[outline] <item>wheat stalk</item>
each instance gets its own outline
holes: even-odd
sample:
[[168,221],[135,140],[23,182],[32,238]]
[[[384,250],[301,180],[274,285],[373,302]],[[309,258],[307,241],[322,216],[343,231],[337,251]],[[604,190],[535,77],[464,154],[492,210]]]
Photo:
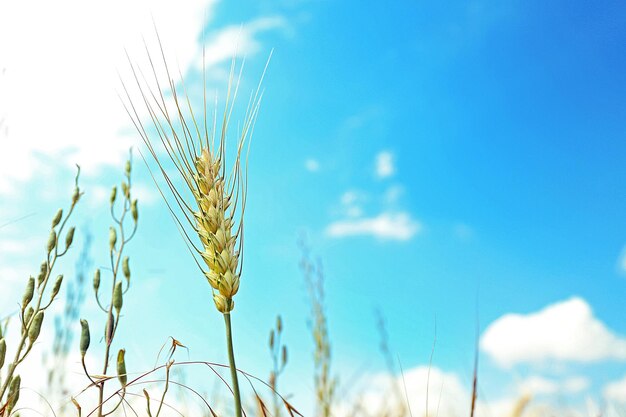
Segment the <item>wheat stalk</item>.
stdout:
[[[182,74],[180,84],[184,93],[180,95],[170,73],[162,44],[157,34],[164,73],[167,77],[167,88],[160,82],[157,69],[148,51],[152,82],[148,82],[143,73],[128,59],[141,100],[136,104],[126,85],[122,82],[126,97],[125,108],[147,148],[170,192],[168,199],[155,181],[196,263],[209,283],[216,308],[224,317],[236,412],[238,417],[242,415],[238,380],[232,338],[231,312],[234,307],[234,297],[239,289],[242,268],[243,248],[243,220],[246,204],[247,180],[247,159],[243,155],[245,146],[253,131],[262,95],[259,86],[251,95],[245,117],[239,133],[233,162],[227,170],[227,137],[229,133],[229,124],[241,77],[242,64],[235,82],[235,59],[232,61],[224,109],[218,129],[217,112],[217,98],[211,124],[207,115],[206,86],[206,69],[203,68],[203,121],[199,123],[188,95],[186,91]],[[137,110],[140,103],[147,110],[153,132],[148,132]],[[166,161],[175,167],[176,177],[172,177],[165,167]],[[166,102],[162,91],[168,91],[173,101],[173,105]],[[159,153],[158,146],[162,146],[164,153]]]

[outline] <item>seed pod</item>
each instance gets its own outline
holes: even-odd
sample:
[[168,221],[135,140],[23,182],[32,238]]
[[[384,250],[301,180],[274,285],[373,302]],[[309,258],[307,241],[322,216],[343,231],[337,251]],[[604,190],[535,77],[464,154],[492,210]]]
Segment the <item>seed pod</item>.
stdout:
[[44,311],[39,311],[34,317],[30,326],[28,333],[29,340],[32,345],[35,342],[39,335],[44,317]]
[[122,181],[121,186],[123,194],[126,198],[129,198],[129,188],[128,184],[124,181]]
[[272,330],[270,331],[269,344],[270,350],[272,350],[273,352],[274,347],[274,343],[275,335],[274,330]]
[[122,266],[123,273],[128,282],[130,279],[130,274],[129,261],[129,257],[127,256],[123,258],[122,265]]
[[125,387],[127,383],[127,375],[125,361],[125,351],[124,349],[120,349],[117,356],[117,370],[118,378],[122,387]]
[[81,193],[78,187],[79,186],[75,187],[74,192],[72,198],[72,205],[74,205],[79,201]]
[[56,245],[57,236],[55,231],[53,230],[52,230],[47,243],[47,250],[49,254],[55,247]]
[[113,294],[113,305],[117,312],[119,314],[123,304],[122,283],[121,281],[120,281],[116,283]]
[[89,347],[90,343],[90,336],[89,325],[86,319],[81,319],[80,322],[81,326],[80,349],[81,357],[84,357]]
[[117,187],[115,186],[113,186],[110,197],[110,204],[113,205],[116,199],[117,191]]
[[127,176],[130,176],[131,170],[131,164],[130,160],[127,160],[125,166],[125,172]]
[[110,249],[111,251],[114,250],[117,240],[117,235],[116,231],[114,227],[110,227],[109,238]]
[[24,314],[23,321],[24,328],[26,327],[31,319],[34,312],[33,308],[29,306],[26,310]]
[[109,312],[109,313],[105,329],[105,341],[107,345],[111,344],[114,332],[114,318],[112,312]]
[[60,222],[60,221],[62,218],[63,210],[61,209],[59,209],[57,213],[55,215],[52,221],[52,228],[56,227]]
[[93,286],[94,290],[97,294],[100,285],[101,275],[99,268],[98,270],[97,268],[94,274],[93,282]]
[[3,367],[5,359],[6,353],[6,342],[4,338],[1,338],[0,341],[0,369]]
[[288,357],[287,354],[287,347],[283,345],[282,350],[282,365],[283,367],[286,365]]
[[280,333],[282,332],[282,319],[280,315],[277,316],[276,326],[277,332]]
[[75,227],[71,227],[68,231],[65,241],[66,249],[70,247],[73,241],[75,231]]
[[136,199],[132,201],[131,206],[131,214],[134,221],[137,222],[138,218],[138,212],[137,203],[137,199]]
[[63,279],[63,275],[59,275],[56,280],[52,290],[51,296],[51,300],[53,300],[58,294],[60,290],[62,283]]
[[48,267],[47,262],[43,261],[40,268],[40,272],[37,278],[37,289],[42,284],[48,272]]
[[22,311],[26,308],[31,301],[33,297],[34,293],[34,287],[35,281],[33,277],[31,276],[28,281],[23,297],[22,302]]
[[21,382],[21,378],[19,375],[15,375],[12,379],[10,384],[9,389],[7,400],[6,411],[6,415],[10,415],[17,402],[19,398],[19,394]]

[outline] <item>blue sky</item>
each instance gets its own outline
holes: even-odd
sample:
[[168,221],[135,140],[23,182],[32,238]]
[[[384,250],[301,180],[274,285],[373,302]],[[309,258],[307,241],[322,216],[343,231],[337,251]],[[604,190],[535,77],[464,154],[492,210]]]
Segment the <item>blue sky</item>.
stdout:
[[[109,186],[118,180],[129,143],[142,148],[115,98],[116,70],[125,64],[112,58],[145,35],[151,43],[150,12],[189,84],[198,87],[200,41],[206,37],[211,82],[219,86],[233,52],[246,57],[242,91],[252,90],[273,47],[273,55],[264,83],[265,93],[253,140],[250,161],[249,207],[246,216],[246,261],[234,319],[241,367],[263,376],[271,365],[265,343],[276,313],[283,316],[291,360],[284,378],[296,401],[310,407],[312,342],[307,329],[307,292],[298,268],[297,237],[306,232],[313,251],[325,264],[330,329],[336,369],[343,382],[360,369],[366,379],[383,371],[374,312],[378,308],[387,318],[392,347],[405,369],[418,371],[427,364],[436,330],[435,366],[469,388],[478,315],[481,341],[482,398],[487,405],[515,397],[530,379],[542,402],[562,398],[577,406],[587,394],[598,403],[626,392],[626,327],[622,314],[626,285],[626,163],[625,117],[626,75],[626,8],[617,1],[586,2],[496,1],[362,3],[350,1],[190,2],[173,12],[168,5],[132,3],[128,16],[141,16],[141,23],[131,27],[119,14],[122,3],[87,11],[62,5],[75,14],[67,29],[52,28],[44,19],[36,21],[34,34],[10,24],[15,43],[0,48],[5,98],[1,108],[6,115],[0,183],[0,225],[18,218],[22,212],[33,216],[0,229],[0,266],[16,294],[22,293],[18,273],[36,270],[49,219],[71,188],[73,162],[83,165],[86,200],[77,221],[95,235],[94,264],[103,263],[108,225],[106,201]],[[155,353],[169,334],[188,344],[193,358],[224,360],[221,321],[211,302],[209,288],[194,265],[141,161],[135,163],[141,211],[140,233],[129,249],[136,279],[119,342]],[[91,19],[105,12],[110,25],[121,28],[110,40]],[[545,348],[540,341],[555,333],[554,344],[572,349]],[[33,16],[15,5],[13,21]],[[521,339],[516,349],[503,347],[515,335]],[[140,341],[132,338],[137,325],[146,330]],[[138,363],[151,364],[151,358],[128,355]],[[540,317],[525,327],[531,313]],[[504,320],[513,312],[521,321]],[[84,34],[79,44],[74,33]]]

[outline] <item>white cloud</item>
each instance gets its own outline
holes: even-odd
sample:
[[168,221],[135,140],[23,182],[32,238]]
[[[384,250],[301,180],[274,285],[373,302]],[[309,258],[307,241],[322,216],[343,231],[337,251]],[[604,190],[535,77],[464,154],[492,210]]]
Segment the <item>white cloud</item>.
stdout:
[[422,230],[422,226],[420,222],[412,218],[409,213],[403,212],[392,213],[390,212],[384,212],[377,216],[370,218],[361,218],[341,220],[332,223],[327,227],[326,232],[330,237],[342,237],[364,235],[374,236],[378,238],[384,239],[405,241],[410,239]]
[[626,375],[623,378],[616,381],[611,382],[606,385],[603,390],[603,394],[606,400],[614,401],[622,404],[626,404]]
[[[268,30],[279,29],[287,29],[287,22],[282,16],[266,16],[251,21],[244,25],[232,25],[221,29],[213,34],[209,34],[207,41],[208,44],[205,50],[205,65],[208,67],[213,66],[231,59],[235,56],[242,57],[256,53],[261,49],[261,44],[256,38],[258,34]],[[202,69],[203,62],[201,54],[196,62],[198,69]]]
[[438,415],[442,417],[448,417],[464,415],[468,409],[470,395],[456,374],[433,367],[429,370],[428,366],[420,366],[405,371],[403,376],[394,377],[384,374],[380,374],[365,376],[361,381],[361,387],[355,387],[357,390],[353,398],[344,398],[344,402],[340,404],[336,414],[340,416],[354,415],[356,403],[359,409],[366,410],[368,415],[388,415],[399,414],[398,409],[403,408],[407,412],[407,398],[412,414],[422,416],[426,410],[426,400],[428,396],[428,415]]
[[377,177],[381,178],[385,178],[390,177],[395,173],[394,158],[393,154],[387,151],[383,151],[376,155],[376,173]]
[[305,167],[307,171],[311,172],[315,172],[319,171],[320,167],[319,163],[316,159],[310,158],[305,161]]
[[566,361],[589,362],[613,359],[618,360],[626,360],[626,339],[615,334],[596,318],[587,302],[580,298],[574,297],[568,300],[552,304],[537,312],[525,315],[519,314],[507,314],[501,317],[488,326],[481,338],[480,348],[502,366],[509,367],[519,363],[542,363],[548,361]]
[[[129,67],[124,50],[128,50],[133,62],[144,68],[145,54],[142,35],[152,49],[156,49],[153,20],[156,24],[167,55],[174,64],[172,76],[177,77],[179,67],[184,75],[202,55],[199,40],[203,23],[210,20],[216,0],[194,0],[173,6],[171,2],[147,0],[132,1],[114,0],[95,6],[69,0],[51,2],[40,0],[32,2],[4,2],[0,8],[0,38],[12,41],[0,43],[0,97],[0,117],[9,133],[0,135],[0,194],[11,194],[20,190],[20,184],[38,177],[51,159],[72,169],[74,163],[79,163],[86,174],[95,174],[104,165],[121,166],[131,145],[137,143],[137,134],[129,129],[130,123],[117,95],[120,89],[118,70],[124,79],[133,79],[128,76]],[[261,48],[256,37],[265,31],[282,27],[286,24],[281,17],[262,17],[237,28],[227,27],[213,32],[207,45],[207,65],[215,65],[229,60],[238,44],[238,55],[252,55]]]
[[525,394],[534,395],[565,393],[571,394],[583,391],[589,387],[590,383],[588,379],[580,376],[567,378],[563,380],[558,380],[550,379],[540,376],[531,376],[519,383],[519,390],[524,396]]

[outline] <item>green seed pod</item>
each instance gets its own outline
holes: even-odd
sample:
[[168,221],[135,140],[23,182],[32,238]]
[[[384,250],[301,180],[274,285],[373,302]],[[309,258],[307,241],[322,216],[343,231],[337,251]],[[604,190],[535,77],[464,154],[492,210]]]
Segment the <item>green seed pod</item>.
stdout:
[[122,285],[122,281],[120,281],[116,283],[113,294],[113,305],[119,315],[119,313],[123,304]]
[[72,205],[74,205],[79,201],[80,195],[80,191],[78,187],[77,186],[74,190],[74,192],[72,198]]
[[52,221],[52,228],[56,227],[60,222],[62,218],[63,210],[61,209],[59,209],[57,213],[55,215]]
[[28,335],[30,343],[33,344],[39,336],[42,324],[44,317],[44,311],[39,311],[34,317],[28,331]]
[[110,249],[111,251],[114,250],[117,240],[117,235],[116,230],[114,227],[110,227],[109,238]]
[[22,311],[26,308],[33,298],[34,292],[35,279],[31,276],[28,281],[23,297],[22,302]]
[[287,348],[288,347],[284,346],[282,348],[282,366],[285,366],[287,362],[288,357],[287,352]]
[[3,367],[5,359],[6,353],[6,342],[4,338],[1,338],[0,341],[0,369]]
[[84,357],[89,347],[90,343],[90,336],[89,325],[86,319],[81,319],[80,322],[81,326],[80,349],[81,357]]
[[128,185],[124,180],[121,184],[122,191],[124,196],[127,198],[129,198],[129,196],[130,190]]
[[115,186],[113,186],[110,197],[110,204],[113,205],[116,199],[117,193],[117,187]]
[[270,331],[269,344],[270,350],[272,350],[273,352],[274,346],[275,334],[274,330],[272,330]]
[[32,307],[28,307],[25,312],[23,318],[24,322],[23,320],[24,329],[27,326],[31,319],[33,315],[34,311]]
[[125,172],[127,176],[130,176],[131,170],[131,164],[130,160],[127,160],[125,166]]
[[12,379],[10,384],[9,389],[7,400],[6,411],[6,415],[10,415],[17,402],[19,398],[19,394],[21,382],[21,378],[19,375],[15,375]]
[[99,268],[98,270],[97,268],[94,274],[93,282],[93,286],[94,290],[97,294],[100,285],[101,275]]
[[109,312],[109,313],[105,329],[105,341],[107,345],[111,344],[114,333],[114,318],[112,312]]
[[40,272],[37,278],[37,289],[42,284],[46,276],[48,271],[48,267],[47,262],[43,261],[40,268]]
[[122,266],[123,273],[128,282],[130,280],[130,276],[129,257],[127,256],[123,258],[122,265]]
[[55,247],[56,245],[57,236],[55,231],[53,230],[52,230],[47,243],[47,250],[49,254]]
[[280,333],[282,332],[282,319],[280,315],[277,316],[276,326],[277,332]]
[[127,374],[125,362],[125,351],[124,349],[120,349],[117,356],[117,370],[118,378],[122,387],[125,387],[127,383]]
[[73,241],[75,231],[75,227],[71,227],[68,231],[65,241],[66,249],[70,247]]
[[56,280],[52,290],[51,297],[50,299],[53,300],[58,294],[60,290],[62,283],[63,279],[63,275],[59,275]]
[[137,222],[138,218],[138,212],[137,203],[137,199],[136,199],[132,201],[131,206],[131,214],[134,221]]

